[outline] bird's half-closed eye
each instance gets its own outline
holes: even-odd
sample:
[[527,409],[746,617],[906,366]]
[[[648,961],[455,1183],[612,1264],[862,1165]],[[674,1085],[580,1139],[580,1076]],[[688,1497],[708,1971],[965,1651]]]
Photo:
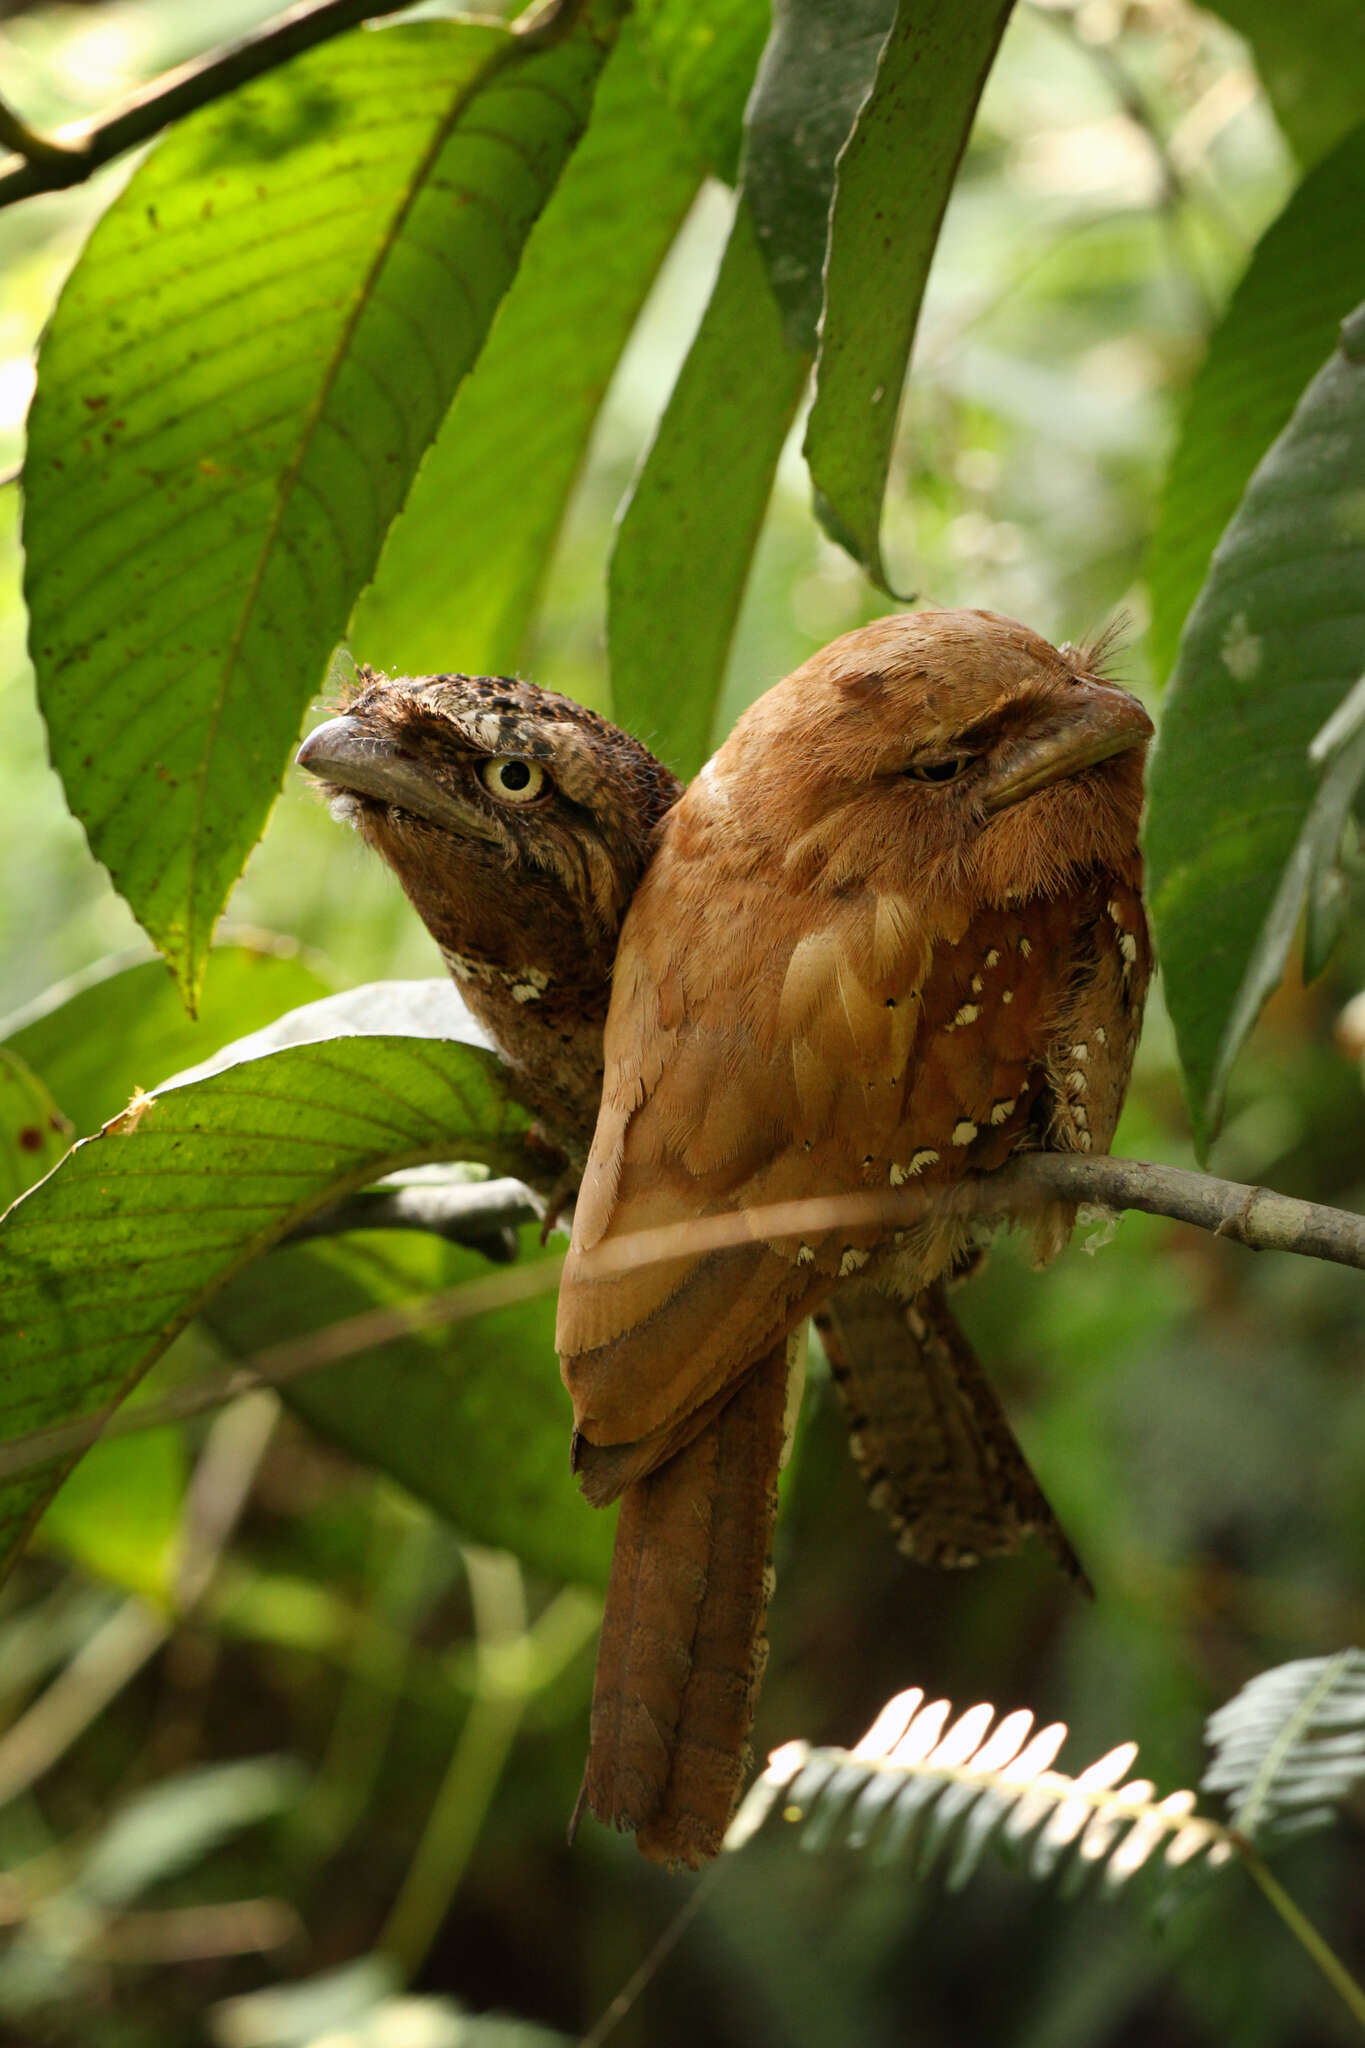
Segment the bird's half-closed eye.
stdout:
[[929,760],[914,764],[904,771],[909,779],[936,784],[949,783],[958,779],[977,757],[969,753],[935,760]]
[[549,780],[544,769],[537,763],[518,756],[496,756],[482,763],[478,771],[480,780],[489,793],[503,803],[521,805],[532,803],[545,791]]

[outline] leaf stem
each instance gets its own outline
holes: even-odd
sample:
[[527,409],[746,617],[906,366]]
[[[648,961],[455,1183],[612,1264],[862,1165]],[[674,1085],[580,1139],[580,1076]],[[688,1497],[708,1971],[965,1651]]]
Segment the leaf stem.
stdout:
[[1350,1973],[1320,1933],[1274,1876],[1259,1853],[1244,1836],[1235,1835],[1238,1851],[1248,1871],[1284,1924],[1338,1995],[1365,2032],[1365,1990]]
[[0,103],[0,141],[17,161],[0,171],[0,209],[36,194],[77,186],[120,154],[150,140],[177,119],[216,100],[304,52],[369,20],[400,12],[411,0],[302,0],[270,24],[210,54],[161,75],[104,116],[70,126],[51,137],[40,135]]

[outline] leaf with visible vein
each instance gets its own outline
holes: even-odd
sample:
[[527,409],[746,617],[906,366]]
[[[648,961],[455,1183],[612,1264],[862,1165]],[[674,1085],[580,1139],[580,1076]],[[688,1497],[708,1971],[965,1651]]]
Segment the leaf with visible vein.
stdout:
[[1203,1149],[1217,1128],[1232,1062],[1281,973],[1313,874],[1333,857],[1360,763],[1360,747],[1350,740],[1322,769],[1310,757],[1310,746],[1365,670],[1365,305],[1343,325],[1341,346],[1310,384],[1288,426],[1258,467],[1214,557],[1210,575],[1186,625],[1150,773],[1146,842],[1151,910],[1197,1143]]
[[1164,680],[1174,666],[1180,633],[1209,568],[1210,558],[1258,460],[1287,423],[1306,384],[1332,348],[1338,324],[1349,308],[1365,298],[1365,240],[1343,228],[1365,218],[1365,126],[1359,127],[1307,176],[1260,241],[1217,329],[1188,396],[1181,432],[1167,471],[1145,571],[1152,602],[1151,644],[1155,669]]
[[[434,1508],[467,1540],[512,1551],[528,1567],[551,1578],[604,1585],[612,1538],[611,1518],[586,1513],[568,1472],[567,1447],[571,1419],[554,1352],[555,1279],[560,1261],[542,1252],[535,1228],[523,1232],[522,1259],[512,1273],[546,1271],[546,1292],[459,1322],[408,1330],[352,1359],[286,1381],[280,1389],[288,1405],[318,1431]],[[350,1316],[425,1298],[489,1274],[479,1255],[425,1235],[357,1231],[336,1240],[284,1245],[232,1281],[209,1304],[202,1319],[235,1357],[298,1340]]]
[[[498,1172],[526,1173],[520,1138],[528,1120],[501,1093],[495,1056],[468,1045],[428,1039],[342,1038],[284,1050],[155,1096],[72,1150],[54,1173],[12,1207],[0,1228],[0,1352],[5,1400],[0,1432],[5,1438],[101,1415],[120,1401],[189,1320],[230,1277],[324,1204],[400,1166],[449,1158],[481,1163]],[[71,1461],[67,1458],[0,1483],[0,1565],[8,1566]]]
[[950,192],[978,103],[1013,0],[936,0],[930,5],[903,0],[878,64],[876,80],[838,163],[825,281],[825,299],[814,401],[804,443],[821,523],[882,588],[888,588],[880,550],[880,521],[901,393],[929,269]]
[[452,669],[496,674],[521,667],[555,542],[607,388],[647,292],[698,186],[701,168],[651,78],[636,35],[626,32],[606,68],[586,136],[530,238],[520,271],[498,313],[478,363],[461,390],[385,546],[375,580],[359,601],[348,636],[356,656],[390,672],[421,674]]
[[54,761],[93,848],[172,967],[192,1007],[215,917],[263,824],[302,716],[391,522],[516,269],[522,244],[584,127],[619,1],[601,0],[564,42],[541,51],[494,24],[435,21],[343,35],[190,117],[165,137],[102,218],[66,285],[42,346],[24,478],[30,644]]

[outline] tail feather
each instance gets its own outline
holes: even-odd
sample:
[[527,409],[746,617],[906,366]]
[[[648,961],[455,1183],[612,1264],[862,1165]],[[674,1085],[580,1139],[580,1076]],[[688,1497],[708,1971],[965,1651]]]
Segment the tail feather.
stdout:
[[942,1283],[935,1283],[909,1303],[897,1302],[865,1284],[842,1287],[815,1317],[849,1421],[851,1444],[875,1506],[889,1518],[902,1551],[919,1561],[944,1566],[971,1564],[981,1557],[1017,1552],[1028,1533],[1035,1533],[1085,1592],[1091,1590],[1086,1574],[1019,1446],[1011,1425],[948,1304]]
[[641,1852],[658,1862],[695,1867],[717,1851],[741,1790],[756,1694],[767,1652],[764,1636],[778,1468],[782,1452],[788,1354],[785,1340],[757,1365],[731,1400],[691,1444],[624,1494],[600,1641],[583,1798],[599,1820],[636,1833]]

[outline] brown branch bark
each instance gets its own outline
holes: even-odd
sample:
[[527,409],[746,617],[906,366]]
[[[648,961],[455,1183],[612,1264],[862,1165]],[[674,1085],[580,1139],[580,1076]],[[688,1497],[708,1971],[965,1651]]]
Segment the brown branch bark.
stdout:
[[[1365,1269],[1365,1216],[1194,1171],[1106,1155],[1026,1152],[989,1176],[965,1180],[951,1199],[962,1216],[1024,1217],[1050,1202],[1067,1201],[1117,1212],[1133,1210],[1182,1221],[1255,1250],[1281,1250]],[[719,1215],[607,1242],[603,1266],[644,1264],[690,1251],[752,1241],[752,1237],[883,1221],[891,1225],[914,1222],[931,1199],[912,1188],[895,1191],[868,1190]],[[371,1208],[341,1205],[311,1220],[306,1234],[329,1234],[361,1227],[424,1228],[468,1244],[495,1225],[523,1219],[511,1183],[427,1182],[405,1216],[379,1196]],[[523,1208],[526,1221],[534,1212],[528,1197]]]
[[[1023,1219],[1047,1204],[1064,1201],[1116,1212],[1134,1210],[1182,1221],[1255,1250],[1279,1250],[1365,1269],[1365,1217],[1194,1171],[1109,1156],[1024,1153],[987,1178],[964,1181],[953,1198],[962,1215]],[[437,1297],[366,1313],[182,1388],[160,1402],[0,1441],[0,1479],[85,1447],[101,1434],[128,1434],[204,1412],[254,1387],[273,1385],[332,1364],[406,1331],[454,1321],[545,1291],[558,1279],[557,1260],[476,1281]],[[782,1235],[870,1222],[911,1223],[923,1212],[928,1198],[912,1189],[888,1189],[782,1204],[637,1234],[601,1247],[613,1261],[641,1264],[707,1246],[747,1242],[759,1234]],[[514,1182],[425,1184],[415,1205],[388,1190],[371,1206],[340,1205],[316,1218],[308,1234],[335,1234],[358,1228],[423,1228],[473,1246],[537,1210]]]
[[[256,32],[156,78],[106,115],[69,126],[52,137],[37,133],[0,100],[0,143],[10,152],[8,162],[0,162],[0,209],[37,194],[76,186],[121,154],[148,141],[177,120],[217,100],[310,49],[360,25],[402,11],[412,0],[304,0]],[[532,9],[512,23],[513,31],[538,46],[567,31],[580,10],[578,0],[549,0],[549,4]]]

